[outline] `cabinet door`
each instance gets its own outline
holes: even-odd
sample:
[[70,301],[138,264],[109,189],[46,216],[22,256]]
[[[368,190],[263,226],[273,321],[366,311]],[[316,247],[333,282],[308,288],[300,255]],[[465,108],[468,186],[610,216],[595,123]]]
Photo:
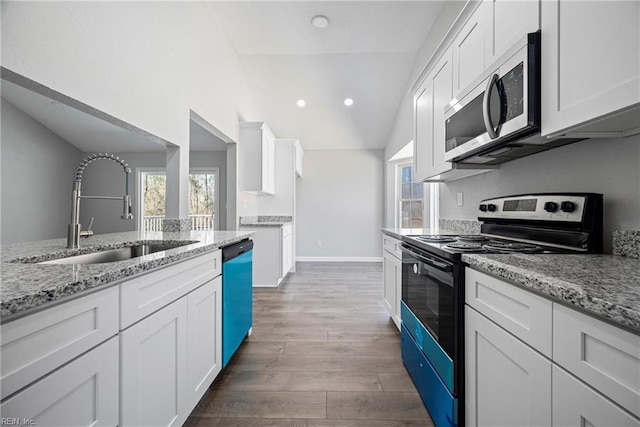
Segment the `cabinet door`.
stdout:
[[118,368],[119,354],[118,337],[114,337],[16,394],[2,403],[0,409],[4,426],[9,424],[6,420],[18,419],[25,422],[13,425],[57,426],[118,426]]
[[456,95],[466,88],[484,72],[485,68],[485,27],[486,15],[481,5],[470,18],[453,41],[452,48],[453,58],[453,94]]
[[556,366],[553,366],[553,388],[552,392],[553,398],[553,426],[574,427],[595,426],[640,427],[639,421],[595,391]]
[[415,127],[415,147],[416,151],[415,162],[415,180],[419,181],[445,172],[452,169],[452,165],[444,160],[445,148],[445,126],[444,117],[445,107],[453,97],[452,86],[452,69],[451,50],[447,50],[428,75],[420,88],[414,101]]
[[187,321],[187,299],[183,297],[132,326],[121,333],[121,356],[122,360],[121,371],[121,426],[181,426],[187,417],[186,395]]
[[262,158],[262,193],[275,194],[275,140],[265,133],[263,135]]
[[553,358],[554,362],[573,374],[636,416],[640,418],[640,336],[558,304],[553,303]]
[[288,234],[287,236],[283,237],[282,242],[282,260],[281,258],[282,268],[281,277],[285,277],[291,269],[293,264],[293,234]]
[[383,251],[383,284],[384,288],[383,293],[385,306],[391,317],[394,318],[397,316],[396,305],[397,307],[397,299],[395,285],[395,272],[394,257],[385,251]]
[[487,14],[487,21],[485,39],[485,64],[489,66],[528,33],[537,31],[540,27],[539,20],[539,16],[540,0],[522,0],[518,1],[508,0],[484,0],[482,13]]
[[187,295],[188,336],[187,341],[187,358],[188,413],[193,409],[222,369],[222,275],[214,279]]
[[299,177],[303,176],[302,175],[303,165],[303,160],[304,152],[298,141],[294,144],[295,154],[295,174]]
[[541,8],[542,44],[542,135],[552,134],[630,106],[640,102],[640,1],[600,1],[544,0]]
[[465,330],[465,387],[466,418],[468,426],[551,426],[551,362],[507,332],[468,306],[465,306],[466,323]]

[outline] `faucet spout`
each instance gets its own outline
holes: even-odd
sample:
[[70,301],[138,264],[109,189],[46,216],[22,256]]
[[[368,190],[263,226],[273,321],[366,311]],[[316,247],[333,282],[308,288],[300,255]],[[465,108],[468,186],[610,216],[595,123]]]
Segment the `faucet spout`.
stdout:
[[[102,199],[119,200],[123,200],[123,210],[122,219],[133,219],[131,204],[131,198],[129,194],[129,178],[131,170],[126,162],[113,154],[103,153],[94,154],[90,155],[81,162],[75,172],[72,193],[71,221],[68,227],[67,242],[67,248],[76,248],[80,247],[81,225],[79,222],[80,212],[80,199],[85,198]],[[92,162],[99,159],[111,160],[121,165],[125,173],[125,195],[121,197],[95,196],[81,196],[81,189],[82,179],[85,168]]]

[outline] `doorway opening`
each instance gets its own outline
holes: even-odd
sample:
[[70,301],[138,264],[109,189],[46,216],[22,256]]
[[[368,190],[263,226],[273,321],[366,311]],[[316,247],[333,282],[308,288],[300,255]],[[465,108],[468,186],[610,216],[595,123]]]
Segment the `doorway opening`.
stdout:
[[[219,229],[219,224],[215,217],[218,208],[219,190],[219,168],[191,168],[189,176],[189,193],[188,212],[192,230],[208,230]],[[164,169],[138,168],[137,172],[140,213],[138,216],[138,229],[144,231],[162,231],[162,221],[165,217],[166,199],[166,174]]]

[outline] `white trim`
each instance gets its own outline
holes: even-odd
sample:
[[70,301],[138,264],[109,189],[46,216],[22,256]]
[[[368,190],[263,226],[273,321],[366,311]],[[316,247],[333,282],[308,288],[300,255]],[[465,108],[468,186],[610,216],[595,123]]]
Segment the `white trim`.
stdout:
[[141,178],[143,173],[166,174],[166,168],[162,167],[135,167],[136,174],[135,179],[136,192],[135,197],[135,207],[136,229],[139,231],[143,230],[143,196],[144,192],[142,187],[143,185],[143,181]]
[[381,257],[309,257],[303,256],[301,257],[296,257],[296,262],[382,262],[383,258]]

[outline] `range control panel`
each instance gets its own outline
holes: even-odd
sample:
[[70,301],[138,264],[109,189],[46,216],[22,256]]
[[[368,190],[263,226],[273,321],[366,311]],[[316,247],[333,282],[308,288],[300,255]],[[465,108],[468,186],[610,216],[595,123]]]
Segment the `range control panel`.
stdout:
[[481,220],[485,218],[490,219],[511,219],[557,221],[570,222],[582,222],[586,200],[585,196],[578,196],[557,194],[559,195],[539,195],[504,197],[500,198],[483,200],[479,205],[478,218]]

